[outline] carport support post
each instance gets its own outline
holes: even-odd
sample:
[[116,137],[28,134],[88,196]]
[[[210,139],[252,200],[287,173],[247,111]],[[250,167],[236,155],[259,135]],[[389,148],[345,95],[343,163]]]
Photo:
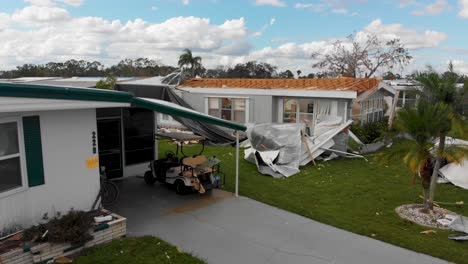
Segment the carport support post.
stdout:
[[236,136],[236,169],[235,186],[235,196],[238,197],[239,185],[239,131],[237,131],[235,132]]

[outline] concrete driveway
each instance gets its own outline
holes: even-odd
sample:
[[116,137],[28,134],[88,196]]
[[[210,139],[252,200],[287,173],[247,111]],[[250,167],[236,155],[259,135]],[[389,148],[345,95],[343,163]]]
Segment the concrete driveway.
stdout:
[[155,235],[211,263],[221,264],[258,263],[322,264],[329,263],[363,264],[368,263],[390,264],[403,263],[408,264],[425,263],[448,263],[444,261],[332,227],[244,197],[234,198],[231,193],[217,190],[203,195],[195,195],[178,196],[173,191],[162,185],[147,186],[141,178],[132,177],[119,182],[121,193],[118,203],[108,208],[128,218],[128,236]]

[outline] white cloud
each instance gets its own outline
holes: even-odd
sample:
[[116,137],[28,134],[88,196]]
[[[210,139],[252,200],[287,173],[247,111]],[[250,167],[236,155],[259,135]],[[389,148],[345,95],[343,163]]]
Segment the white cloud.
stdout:
[[460,10],[458,14],[459,16],[464,18],[468,18],[468,0],[459,0]]
[[25,25],[33,25],[39,23],[45,23],[62,21],[66,20],[70,18],[70,16],[67,10],[62,8],[57,7],[39,6],[32,5],[16,11],[13,13],[12,18],[15,21]]
[[9,14],[5,13],[0,13],[0,31],[6,29],[10,25],[11,19]]
[[190,0],[182,0],[183,5],[189,5],[190,4]]
[[61,61],[73,58],[91,60],[99,60],[105,63],[114,63],[123,58],[144,57],[158,59],[166,64],[175,65],[178,56],[182,49],[189,48],[198,54],[205,56],[213,54],[225,56],[247,54],[252,47],[247,40],[249,36],[244,18],[228,20],[220,24],[212,23],[208,18],[186,17],[175,17],[159,23],[152,23],[139,19],[123,22],[116,20],[108,20],[98,17],[72,17],[66,10],[56,6],[40,6],[32,5],[16,11],[12,14],[0,13],[0,38],[3,42],[0,46],[0,64],[2,68],[10,68],[23,63],[44,63],[50,61]]
[[278,0],[256,0],[255,3],[257,5],[269,5],[277,7],[285,7],[286,5],[286,3],[282,1]]
[[269,24],[271,27],[276,21],[276,19],[275,18],[271,18]]
[[76,7],[82,5],[83,1],[84,0],[24,0],[25,2],[35,6],[42,6],[51,7],[56,6],[56,4],[57,2],[62,3]]
[[[460,60],[453,60],[452,62],[455,72],[457,72],[463,74],[468,75],[468,62],[467,62]],[[449,64],[449,60],[446,64],[447,65]],[[447,68],[446,66],[445,69]]]
[[263,25],[261,29],[258,31],[252,33],[251,36],[255,37],[259,37],[263,35],[263,34],[267,29],[275,24],[276,20],[275,18],[271,18],[269,22],[269,23]]
[[[125,58],[148,57],[169,65],[175,65],[182,49],[187,48],[203,58],[203,63],[207,68],[223,64],[228,65],[254,60],[264,61],[278,66],[282,69],[294,69],[301,68],[304,73],[311,67],[310,55],[314,52],[328,53],[335,38],[301,43],[292,42],[285,38],[272,39],[272,46],[252,51],[251,34],[244,18],[228,20],[222,23],[214,23],[207,18],[191,17],[174,17],[157,24],[140,19],[127,21],[109,20],[99,17],[74,17],[65,9],[58,6],[30,5],[11,14],[0,13],[0,38],[3,42],[0,46],[0,69],[8,69],[24,63],[45,63],[49,61],[62,61],[70,59],[98,60],[108,65]],[[374,20],[358,34],[372,32],[377,34],[384,40],[400,37],[409,49],[435,47],[448,37],[443,33],[429,30],[423,32],[407,28],[400,24],[384,24],[379,20]],[[264,30],[277,23],[275,18],[265,21]]]
[[407,48],[411,49],[428,48],[437,47],[441,42],[446,40],[447,36],[445,33],[431,30],[426,30],[423,32],[418,32],[414,30],[406,28],[401,24],[383,24],[381,20],[378,19],[371,22],[364,30],[364,32],[373,33],[379,36],[383,40],[390,40],[396,38],[400,38]]
[[82,5],[83,1],[84,0],[56,0],[62,2],[69,5],[77,7],[81,5]]
[[[316,13],[329,12],[337,14],[348,14],[350,10],[349,11],[349,7],[354,4],[361,4],[366,2],[366,0],[320,0],[313,3],[301,2],[296,3],[294,6],[297,9],[307,9],[312,11]],[[350,13],[355,15],[358,13],[354,12]]]
[[[300,68],[305,72],[311,69],[311,56],[313,53],[326,54],[332,52],[332,43],[339,39],[328,39],[324,40],[314,41],[302,43],[289,42],[282,44],[277,47],[266,47],[262,49],[253,51],[246,55],[229,59],[224,57],[224,61],[231,64],[253,60],[264,61],[278,66],[281,70],[288,69],[295,69]],[[422,32],[406,28],[400,24],[383,24],[381,20],[374,20],[362,30],[356,33],[358,38],[360,37],[364,38],[367,34],[372,33],[376,34],[383,41],[390,40],[396,38],[400,38],[407,48],[413,50],[423,48],[429,48],[438,46],[441,42],[447,38],[446,34],[440,32],[428,30]],[[271,42],[284,42],[286,39],[279,38]],[[343,38],[342,40],[346,46],[348,41]]]
[[294,6],[294,8],[301,9],[309,8],[314,6],[314,4],[306,3],[296,3]]
[[26,3],[30,3],[31,5],[38,6],[42,6],[51,7],[55,6],[55,3],[53,1],[49,0],[25,0]]
[[417,6],[421,4],[415,0],[400,0],[399,2],[399,6],[400,8],[404,8],[410,6]]
[[332,9],[333,14],[334,13],[341,14],[347,14],[348,12],[348,10],[344,8],[339,8],[337,9]]
[[419,10],[415,10],[411,12],[414,15],[420,16],[429,15],[436,15],[441,13],[448,7],[448,3],[447,0],[436,0],[435,2],[428,5],[423,8],[424,9]]
[[325,4],[321,3],[314,4],[308,3],[296,3],[294,7],[297,9],[308,9],[312,11],[317,13],[325,11],[327,8],[327,6]]
[[288,42],[289,40],[288,38],[282,37],[278,37],[280,38],[275,38],[271,39],[271,42],[276,43],[281,43]]

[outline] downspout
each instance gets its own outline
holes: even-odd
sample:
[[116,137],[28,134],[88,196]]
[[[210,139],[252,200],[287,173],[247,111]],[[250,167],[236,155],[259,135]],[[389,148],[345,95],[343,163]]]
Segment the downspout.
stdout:
[[236,169],[235,186],[235,196],[238,197],[239,189],[239,131],[237,131],[235,132],[236,136]]

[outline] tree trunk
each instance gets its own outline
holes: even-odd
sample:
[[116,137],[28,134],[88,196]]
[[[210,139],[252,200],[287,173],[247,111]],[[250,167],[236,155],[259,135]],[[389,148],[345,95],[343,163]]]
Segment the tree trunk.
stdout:
[[424,213],[429,213],[430,209],[429,203],[428,203],[430,191],[431,177],[433,175],[429,175],[429,177],[425,177],[427,176],[426,174],[421,177],[421,183],[423,190],[423,199]]
[[428,209],[432,211],[433,209],[433,203],[435,195],[436,188],[438,176],[439,171],[441,163],[443,159],[442,154],[445,148],[445,140],[446,136],[445,135],[441,135],[439,139],[439,146],[437,150],[436,162],[434,168],[433,173],[431,177],[431,182],[429,192],[429,198],[427,202],[428,204]]
[[424,213],[429,213],[430,207],[428,202],[430,194],[430,189],[426,187],[423,184],[423,189],[424,203],[423,201],[424,209]]

